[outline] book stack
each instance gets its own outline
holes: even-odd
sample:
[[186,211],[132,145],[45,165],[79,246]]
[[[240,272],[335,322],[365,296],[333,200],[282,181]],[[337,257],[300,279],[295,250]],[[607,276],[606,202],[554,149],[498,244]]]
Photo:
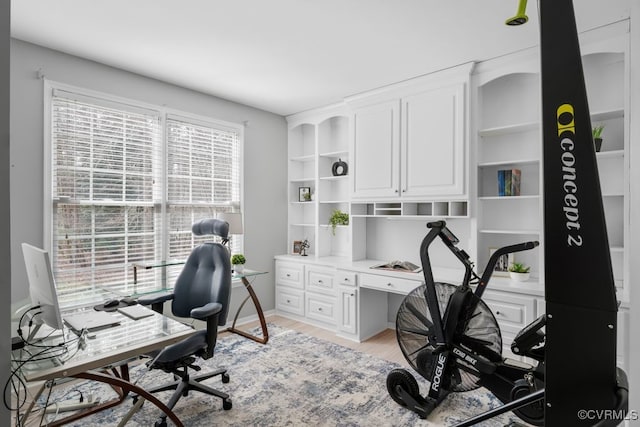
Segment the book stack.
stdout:
[[520,196],[521,169],[508,169],[506,170],[498,170],[498,196]]

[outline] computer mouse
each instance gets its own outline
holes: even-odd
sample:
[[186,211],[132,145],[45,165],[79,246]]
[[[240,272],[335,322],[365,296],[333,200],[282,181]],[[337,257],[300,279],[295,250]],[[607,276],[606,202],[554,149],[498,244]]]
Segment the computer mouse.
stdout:
[[119,300],[115,299],[108,299],[110,300],[106,300],[103,305],[106,309],[107,308],[113,307],[119,305]]

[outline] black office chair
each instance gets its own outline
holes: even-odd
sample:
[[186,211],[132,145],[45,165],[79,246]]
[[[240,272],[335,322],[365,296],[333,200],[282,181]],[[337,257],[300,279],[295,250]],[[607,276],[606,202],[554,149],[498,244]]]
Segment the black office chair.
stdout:
[[[156,312],[162,313],[164,302],[171,300],[171,309],[174,316],[206,321],[206,330],[202,330],[182,341],[149,355],[152,359],[149,368],[160,369],[174,375],[175,382],[148,389],[150,393],[176,389],[166,406],[172,410],[180,398],[192,390],[219,397],[223,400],[223,409],[227,410],[232,408],[232,402],[229,395],[202,384],[203,380],[220,375],[223,383],[229,383],[229,376],[224,368],[195,377],[190,377],[188,367],[198,371],[200,367],[193,364],[197,357],[208,359],[213,356],[217,335],[218,326],[226,323],[231,290],[231,268],[229,252],[226,247],[219,243],[205,243],[193,249],[176,281],[173,293],[141,298],[137,301],[144,305],[151,305]],[[222,237],[224,244],[227,240],[229,226],[227,222],[215,219],[206,219],[193,224],[192,231],[194,235],[214,235]],[[162,415],[155,425],[166,426],[166,415]]]

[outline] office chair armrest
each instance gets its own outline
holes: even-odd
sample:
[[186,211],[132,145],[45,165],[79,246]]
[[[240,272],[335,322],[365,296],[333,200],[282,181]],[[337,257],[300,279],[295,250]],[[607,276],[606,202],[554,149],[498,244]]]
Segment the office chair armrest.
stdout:
[[155,295],[151,295],[144,297],[138,298],[138,303],[142,305],[151,305],[153,310],[159,313],[164,312],[162,310],[164,302],[171,300],[175,297],[173,293],[165,293],[163,294]]
[[205,320],[210,317],[219,313],[222,309],[222,304],[213,302],[207,304],[204,306],[192,309],[190,313],[190,317],[200,320]]

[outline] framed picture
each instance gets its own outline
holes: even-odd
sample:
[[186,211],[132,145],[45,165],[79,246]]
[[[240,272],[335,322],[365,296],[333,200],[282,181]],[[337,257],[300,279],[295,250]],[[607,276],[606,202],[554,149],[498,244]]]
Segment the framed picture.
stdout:
[[301,254],[302,250],[302,244],[303,242],[298,240],[294,240],[296,241],[293,241],[292,249],[292,253],[295,254]]
[[311,201],[311,194],[310,187],[299,187],[299,202],[304,202]]
[[[493,276],[508,277],[509,273],[508,268],[515,260],[514,253],[509,253],[511,254],[506,254],[499,257],[497,262],[494,268]],[[489,258],[495,251],[499,248],[489,248]]]

